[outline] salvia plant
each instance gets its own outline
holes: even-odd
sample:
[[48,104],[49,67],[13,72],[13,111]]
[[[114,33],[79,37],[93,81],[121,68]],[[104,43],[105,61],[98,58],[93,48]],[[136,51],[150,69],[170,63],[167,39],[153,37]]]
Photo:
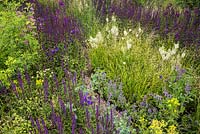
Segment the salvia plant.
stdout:
[[110,4],[107,4],[109,0],[95,0],[94,5],[101,16],[105,16],[114,14],[117,16],[122,19],[127,19],[131,21],[131,23],[135,25],[135,24],[139,23],[143,25],[145,27],[149,28],[164,37],[166,37],[169,35],[174,37],[175,41],[179,41],[184,45],[180,47],[187,46],[189,46],[190,48],[193,43],[199,50],[200,36],[199,32],[200,28],[200,10],[198,7],[192,10],[188,8],[181,10],[176,9],[172,4],[170,4],[165,8],[160,7],[156,8],[150,7],[144,7],[141,5],[139,5],[134,2],[127,0],[123,0],[119,2],[110,2]]

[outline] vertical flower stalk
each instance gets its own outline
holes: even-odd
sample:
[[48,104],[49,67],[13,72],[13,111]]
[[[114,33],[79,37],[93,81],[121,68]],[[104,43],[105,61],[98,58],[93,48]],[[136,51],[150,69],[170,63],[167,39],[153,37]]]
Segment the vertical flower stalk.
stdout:
[[90,128],[91,127],[90,122],[90,114],[87,108],[86,109],[86,123],[88,128]]
[[83,91],[81,89],[79,92],[80,105],[83,107],[84,105],[84,100]]
[[30,76],[28,72],[27,66],[24,68],[25,72],[24,73],[26,81],[29,86],[31,85],[31,80]]
[[37,118],[36,120],[36,124],[39,134],[42,134],[42,132],[39,120]]
[[75,134],[76,122],[76,118],[74,113],[72,116],[72,134]]
[[63,134],[63,126],[61,118],[62,117],[58,115],[57,118],[57,125],[59,133],[59,134]]
[[97,104],[96,109],[96,133],[99,134],[99,106]]
[[67,95],[67,91],[66,82],[64,78],[63,77],[62,82],[64,90],[64,94],[66,98]]
[[54,77],[53,78],[58,92],[59,88],[59,84],[56,74],[54,72]]
[[42,126],[43,124],[44,134],[48,134],[48,130],[43,118],[41,118]]
[[21,74],[21,73],[18,69],[17,79],[18,79],[19,86],[21,89],[23,94],[24,92],[24,86]]
[[67,112],[66,109],[65,104],[64,103],[60,96],[59,95],[58,100],[59,104],[61,109],[64,114],[65,116]]
[[15,83],[12,81],[11,82],[11,86],[17,98],[19,98],[19,95],[17,90],[16,87]]

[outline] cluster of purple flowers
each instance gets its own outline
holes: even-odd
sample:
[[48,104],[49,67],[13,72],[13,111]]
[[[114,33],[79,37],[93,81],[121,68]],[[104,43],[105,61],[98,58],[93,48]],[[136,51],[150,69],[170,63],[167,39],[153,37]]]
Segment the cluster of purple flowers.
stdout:
[[167,37],[165,36],[170,35],[174,37],[175,41],[178,41],[185,46],[190,46],[193,44],[197,45],[195,46],[200,46],[200,9],[196,8],[193,10],[187,8],[180,11],[174,7],[170,4],[165,8],[159,7],[156,9],[152,7],[144,7],[140,5],[138,5],[131,1],[127,0],[122,0],[122,1],[118,3],[112,2],[114,3],[106,4],[110,0],[95,0],[94,4],[97,10],[102,16],[106,16],[107,14],[111,15],[113,14],[117,16],[122,19],[128,19],[134,24],[140,23],[143,27],[147,27],[147,29],[150,29],[158,33],[162,36]]

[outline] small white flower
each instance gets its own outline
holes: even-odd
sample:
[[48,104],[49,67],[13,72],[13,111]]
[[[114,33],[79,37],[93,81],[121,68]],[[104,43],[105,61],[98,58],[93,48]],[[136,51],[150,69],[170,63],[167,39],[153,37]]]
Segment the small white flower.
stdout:
[[102,32],[98,32],[95,38],[94,38],[90,36],[90,39],[88,40],[91,45],[91,47],[96,48],[98,44],[102,43],[103,41],[103,37],[101,33]]
[[106,20],[107,24],[109,21],[109,19],[107,17]]
[[116,22],[116,18],[113,14],[112,18],[112,22]]
[[178,44],[174,44],[176,50],[177,49],[179,48],[179,44],[177,43]]
[[113,25],[110,31],[111,33],[114,37],[117,37],[119,33],[118,27],[114,26]]
[[170,51],[171,55],[175,55],[176,53],[176,49],[173,49]]
[[181,58],[184,58],[186,54],[185,53],[184,51],[181,55]]
[[129,29],[129,32],[133,31],[131,30],[133,29]]
[[127,47],[128,50],[132,47],[131,40],[128,40],[126,41]]
[[126,65],[126,62],[123,62],[124,65]]
[[124,36],[127,36],[128,34],[128,33],[125,29],[124,31]]
[[142,33],[142,31],[141,27],[139,27],[138,32],[141,33]]
[[137,32],[136,35],[137,39],[139,36],[139,34]]

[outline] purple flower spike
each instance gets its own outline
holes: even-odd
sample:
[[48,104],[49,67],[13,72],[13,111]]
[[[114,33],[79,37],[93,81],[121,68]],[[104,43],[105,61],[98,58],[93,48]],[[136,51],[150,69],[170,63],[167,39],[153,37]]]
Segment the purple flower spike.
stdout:
[[49,93],[48,94],[48,89],[49,87],[47,78],[45,78],[44,81],[43,85],[44,91],[44,95],[46,103],[47,102]]
[[63,134],[63,126],[62,121],[60,116],[57,116],[57,124],[59,132],[59,134]]
[[39,134],[42,134],[42,129],[41,131],[40,123],[38,119],[36,119],[36,124]]
[[188,94],[189,94],[191,90],[191,86],[187,83],[185,88],[185,92]]
[[87,108],[86,109],[86,116],[87,122],[86,120],[88,128],[90,128],[90,114]]
[[59,5],[62,7],[66,6],[65,5],[65,3],[61,0],[59,0]]
[[83,95],[83,93],[80,89],[79,93],[80,103],[83,108],[84,105],[84,99],[85,99]]
[[66,116],[66,108],[64,103],[60,96],[59,97],[58,99],[59,103],[61,109],[64,113]]
[[24,86],[21,74],[21,73],[18,69],[18,75],[17,76],[19,85],[22,90],[23,94],[24,92]]
[[31,115],[30,118],[31,124],[34,129],[35,126],[34,120]]
[[14,91],[15,95],[16,93],[17,98],[19,98],[19,95],[17,89],[16,91],[16,86],[14,82],[12,80],[11,82],[11,86]]
[[31,82],[31,79],[27,69],[27,67],[25,67],[25,78],[26,80],[28,85],[30,86]]
[[80,127],[79,134],[83,134],[83,129],[81,128]]
[[53,79],[54,79],[57,90],[59,90],[59,84],[56,74],[54,72],[54,76]]
[[44,134],[48,134],[48,130],[44,121],[42,117],[41,120],[44,130]]
[[96,130],[97,134],[99,134],[99,106],[96,106]]
[[72,120],[72,134],[75,134],[76,121],[76,118],[74,114],[73,113]]
[[67,95],[67,91],[66,82],[64,78],[63,77],[62,82],[64,88],[64,92],[65,96]]

